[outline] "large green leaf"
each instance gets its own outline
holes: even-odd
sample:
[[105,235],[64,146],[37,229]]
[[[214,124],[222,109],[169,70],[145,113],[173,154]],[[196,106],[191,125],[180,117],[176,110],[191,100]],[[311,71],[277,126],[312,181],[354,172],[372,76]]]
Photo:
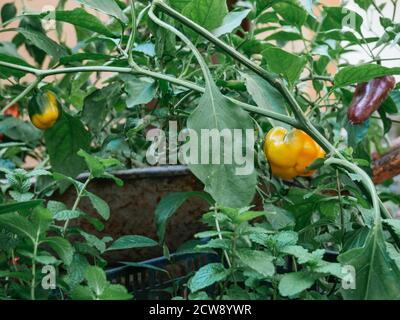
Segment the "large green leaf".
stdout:
[[190,280],[188,284],[189,289],[193,292],[195,292],[207,287],[217,282],[224,280],[228,276],[229,272],[221,263],[210,263],[200,268]]
[[283,75],[288,81],[291,86],[299,77],[304,68],[307,61],[305,57],[301,57],[291,53],[285,51],[277,47],[270,47],[262,51],[263,56],[269,69],[270,70],[275,73]]
[[2,133],[11,139],[26,142],[30,142],[36,140],[40,138],[42,134],[40,130],[36,129],[30,122],[25,122],[20,119],[12,117],[8,117],[0,121],[0,133]]
[[[228,12],[225,0],[195,0],[197,1],[192,1],[187,5],[183,9],[182,13],[190,19],[205,28],[211,31],[218,27],[222,24],[224,18]],[[194,35],[196,33],[190,32]]]
[[300,293],[305,290],[309,288],[314,284],[315,280],[314,276],[306,272],[291,272],[293,273],[288,273],[284,275],[281,279],[279,283],[279,291],[282,296],[292,296]]
[[36,238],[36,232],[35,228],[31,222],[24,217],[20,215],[17,213],[6,213],[8,214],[4,214],[0,215],[0,225],[5,227],[10,230],[20,235],[25,236],[26,236],[31,239],[32,242],[34,242]]
[[[266,81],[259,76],[255,74],[251,73],[241,73],[245,80],[247,91],[248,91],[257,105],[261,108],[277,112],[278,113],[286,115],[287,113],[285,106],[285,101],[281,94]],[[280,125],[287,126],[281,122]]]
[[374,78],[383,76],[387,75],[391,75],[400,74],[400,67],[396,67],[390,68],[375,64],[363,64],[365,65],[352,66],[348,66],[343,68],[336,74],[334,79],[334,83],[336,87],[340,87],[348,85],[355,83],[361,83],[366,82]]
[[157,230],[157,234],[159,238],[160,242],[164,242],[166,228],[169,220],[176,211],[188,198],[193,197],[198,197],[202,198],[210,203],[213,201],[206,193],[202,192],[174,192],[176,193],[171,193],[164,197],[159,203],[155,211],[155,221]]
[[322,22],[321,31],[326,31],[334,29],[341,29],[345,26],[350,27],[360,32],[361,32],[361,26],[363,22],[363,18],[357,13],[346,8],[346,9],[341,6],[335,7],[324,7],[324,14],[325,16]]
[[77,8],[70,11],[56,11],[55,17],[57,21],[66,22],[97,33],[113,38],[118,37],[106,27],[104,23],[100,21],[97,17],[89,13],[82,8]]
[[181,12],[185,7],[186,6],[194,0],[170,0],[169,2],[170,6],[177,10]]
[[120,77],[125,83],[125,91],[127,92],[127,96],[126,103],[128,108],[132,108],[138,105],[148,103],[154,98],[156,92],[156,88],[154,80],[146,78],[139,78],[133,75],[120,75]]
[[360,248],[354,248],[342,254],[337,258],[342,265],[351,265],[355,270],[355,289],[350,288],[346,289],[342,289],[342,294],[345,299],[378,300],[396,300],[400,299],[400,271],[397,266],[388,253],[384,239],[381,223],[377,223],[370,231],[364,246]]
[[132,299],[133,296],[127,292],[127,288],[122,285],[116,284],[111,284],[107,286],[103,292],[99,297],[99,299],[104,300],[127,300]]
[[21,34],[35,46],[54,58],[55,60],[59,60],[63,56],[67,55],[66,49],[53,40],[48,37],[43,33],[36,31],[32,29],[20,28],[13,29],[8,29],[3,31],[15,31]]
[[95,266],[91,266],[87,268],[85,275],[86,280],[89,287],[97,296],[101,295],[105,289],[108,285],[105,272],[100,268]]
[[284,20],[293,25],[300,27],[305,23],[307,16],[307,12],[304,8],[299,2],[298,0],[282,0],[278,1],[274,1],[273,8],[275,12],[282,16]]
[[22,202],[6,204],[0,204],[0,214],[15,212],[17,211],[31,209],[36,207],[40,205],[44,201],[40,200],[32,200],[30,201]]
[[[9,68],[1,66],[0,67],[0,77],[4,79],[6,79],[12,76],[19,78],[23,77],[26,73],[22,71],[16,70]],[[32,67],[27,63],[23,60],[18,57],[7,55],[9,54],[0,53],[0,61],[5,62],[16,64],[22,66]]]
[[121,237],[113,242],[111,246],[107,249],[107,251],[114,250],[118,250],[134,248],[138,248],[156,246],[158,243],[152,239],[143,236],[137,235],[127,235]]
[[1,11],[1,21],[4,23],[9,20],[10,20],[16,16],[17,12],[17,10],[15,4],[12,2],[8,3],[6,3],[2,6]]
[[[253,155],[253,146],[251,141],[247,141],[247,146],[244,136],[244,131],[247,129],[253,130],[253,125],[250,117],[247,113],[224,97],[219,91],[214,82],[211,82],[207,87],[206,91],[199,101],[199,105],[189,117],[187,122],[190,129],[197,134],[199,141],[199,155],[198,164],[190,163],[188,168],[205,184],[205,189],[219,205],[230,207],[243,207],[249,204],[252,200],[254,196],[257,179],[256,173],[252,164],[251,155]],[[225,157],[224,152],[233,155],[235,149],[241,151],[245,150],[246,159],[250,161],[249,166],[245,169],[232,158],[232,164],[224,164]],[[202,145],[201,136],[204,133],[210,133],[210,136],[221,142],[218,150],[217,144],[209,143],[208,148],[206,144]],[[226,133],[232,137],[232,145],[225,143],[228,150],[224,150],[225,139],[222,139],[222,133]],[[241,137],[235,137],[234,129],[241,130]],[[208,161],[200,161],[199,159],[209,158]],[[212,164],[214,155],[216,164]],[[219,139],[215,135],[220,135]],[[219,165],[217,160],[219,155]]]
[[104,220],[108,220],[110,216],[110,210],[109,206],[106,201],[94,194],[90,192],[86,191],[85,194],[90,200],[93,206],[100,215]]
[[114,0],[75,0],[78,2],[99,11],[114,17],[127,24],[128,20],[128,19]]
[[49,237],[44,240],[45,244],[46,243],[57,253],[59,257],[63,260],[64,264],[69,265],[71,264],[73,258],[74,250],[71,244],[65,239],[61,237]]
[[236,252],[239,258],[242,263],[266,277],[272,277],[275,272],[275,268],[273,262],[274,257],[264,251],[248,249],[241,249]]
[[90,145],[90,136],[79,119],[69,115],[70,114],[63,113],[60,118],[54,126],[45,132],[45,136],[47,151],[50,156],[50,160],[53,170],[69,176],[74,177],[83,171],[86,167],[84,160],[76,154],[81,149],[87,151]]

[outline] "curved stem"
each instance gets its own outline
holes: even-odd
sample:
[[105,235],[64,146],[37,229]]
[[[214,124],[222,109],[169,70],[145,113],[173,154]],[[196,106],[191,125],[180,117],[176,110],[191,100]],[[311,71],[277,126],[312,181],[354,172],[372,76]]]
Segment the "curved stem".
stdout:
[[210,91],[212,91],[211,84],[213,82],[210,70],[209,71],[208,67],[200,53],[197,49],[195,45],[182,33],[172,26],[168,24],[156,17],[154,13],[154,4],[150,9],[148,14],[151,20],[160,26],[171,32],[181,39],[190,49],[198,61],[204,75],[205,79],[206,85]]
[[152,5],[159,7],[164,12],[201,35],[227,54],[238,61],[270,83],[273,87],[279,91],[288,103],[293,113],[304,129],[311,137],[319,143],[324,150],[340,157],[343,157],[336,149],[313,125],[305,116],[299,104],[284,84],[282,80],[277,76],[268,72],[260,66],[255,63],[227,44],[216,37],[210,32],[181,14],[166,4],[161,0],[154,0]]
[[41,79],[41,77],[38,77],[26,88],[16,97],[1,110],[0,111],[0,115],[4,115],[5,111],[13,105],[18,102],[24,97],[28,94],[40,83]]
[[[182,86],[200,93],[204,93],[205,89],[195,83],[159,73],[141,68],[114,67],[106,66],[93,66],[77,67],[43,70],[29,68],[29,71],[25,70],[25,67],[0,61],[0,66],[5,66],[14,69],[24,71],[42,76],[39,78],[44,78],[50,75],[63,74],[81,72],[107,72],[126,73],[151,77],[157,79],[164,80]],[[262,115],[288,124],[300,129],[304,127],[295,119],[291,117],[254,106],[229,97],[226,97],[231,101],[241,107],[246,111]],[[35,85],[31,84],[33,89]],[[30,92],[25,92],[24,95],[25,95]],[[21,92],[21,96],[19,99],[23,98]]]
[[325,165],[336,165],[344,167],[359,175],[361,179],[362,184],[367,188],[370,193],[373,207],[375,214],[375,224],[380,224],[381,220],[379,200],[375,187],[372,181],[366,172],[357,166],[353,164],[346,160],[337,159],[333,158],[330,158],[325,161]]

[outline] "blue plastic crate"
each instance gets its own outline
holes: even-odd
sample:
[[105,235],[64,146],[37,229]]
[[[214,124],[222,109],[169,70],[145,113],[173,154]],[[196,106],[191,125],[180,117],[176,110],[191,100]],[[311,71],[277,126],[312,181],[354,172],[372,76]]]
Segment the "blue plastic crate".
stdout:
[[169,299],[173,296],[178,295],[185,295],[185,288],[183,285],[199,268],[209,263],[221,261],[218,255],[210,253],[192,253],[190,254],[171,254],[169,261],[166,257],[161,257],[144,261],[140,263],[150,266],[167,270],[169,274],[158,270],[146,267],[128,266],[123,265],[110,269],[106,271],[107,277],[110,282],[120,284],[126,287],[129,292],[133,294],[135,300],[160,300]]

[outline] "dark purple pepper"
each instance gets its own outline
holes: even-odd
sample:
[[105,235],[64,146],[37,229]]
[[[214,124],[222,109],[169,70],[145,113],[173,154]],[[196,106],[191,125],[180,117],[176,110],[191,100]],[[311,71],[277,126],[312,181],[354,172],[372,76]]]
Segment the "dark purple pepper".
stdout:
[[391,90],[393,90],[396,84],[395,78],[390,75],[373,79],[366,83],[358,84],[354,93],[352,101],[350,106],[348,110],[348,120],[353,124],[358,124],[362,123],[369,118],[371,114],[379,108],[381,104],[385,101],[389,94]]

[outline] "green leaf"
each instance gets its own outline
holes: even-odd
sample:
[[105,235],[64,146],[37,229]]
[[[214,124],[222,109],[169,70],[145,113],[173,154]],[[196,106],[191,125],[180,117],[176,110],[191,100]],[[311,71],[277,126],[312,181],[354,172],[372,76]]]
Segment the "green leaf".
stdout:
[[65,113],[62,113],[61,117],[53,127],[45,131],[45,138],[47,150],[50,157],[50,161],[53,170],[64,174],[68,176],[74,177],[85,170],[86,166],[84,160],[76,154],[77,152],[82,149],[86,151],[89,150],[90,142],[90,136],[80,120]]
[[97,295],[95,296],[100,296],[104,291],[104,290],[107,286],[106,274],[105,273],[101,268],[94,266],[89,266],[86,271],[85,276],[85,280],[86,278],[89,288]]
[[26,236],[33,242],[35,242],[36,236],[36,231],[32,223],[24,217],[23,217],[17,213],[6,213],[8,214],[4,214],[0,215],[0,224],[15,233],[22,236]]
[[284,275],[280,280],[278,288],[281,295],[285,297],[288,297],[296,295],[309,288],[313,285],[315,281],[315,277],[309,273],[303,272],[295,272],[289,273]]
[[250,268],[255,270],[266,277],[272,277],[275,272],[275,268],[273,263],[274,257],[268,253],[264,251],[255,250],[249,249],[240,249],[236,252],[241,262]]
[[315,258],[308,250],[298,245],[289,245],[281,249],[281,252],[287,254],[292,255],[297,258],[300,264],[304,264],[313,261]]
[[[187,5],[184,8],[182,12],[186,17],[210,31],[220,26],[223,22],[224,17],[226,16],[228,12],[225,0],[196,0],[196,1],[192,1]],[[193,31],[190,31],[191,34],[196,35]]]
[[108,15],[112,16],[118,19],[122,22],[124,23],[128,23],[128,19],[114,0],[74,0],[82,4],[104,13]]
[[117,284],[112,284],[108,286],[107,286],[105,290],[103,292],[99,297],[100,300],[128,300],[132,299],[133,295],[129,294],[124,286]]
[[63,210],[58,212],[52,217],[56,220],[60,221],[64,221],[68,220],[75,219],[82,215],[82,212],[79,210]]
[[41,206],[35,207],[32,213],[32,218],[31,220],[36,230],[37,230],[42,234],[43,234],[48,231],[49,228],[53,221],[53,216],[51,212],[47,209]]
[[44,265],[55,264],[59,262],[54,256],[47,255],[43,255],[41,256],[37,256],[35,257],[35,261],[39,263]]
[[0,214],[9,213],[18,211],[22,211],[35,208],[43,203],[43,200],[32,200],[30,201],[22,202],[6,204],[0,204]]
[[42,33],[32,29],[18,28],[16,29],[8,29],[6,30],[19,32],[21,34],[35,46],[45,52],[56,60],[59,60],[62,56],[66,56],[67,52],[65,48],[59,44]]
[[133,75],[120,75],[120,77],[125,83],[125,90],[128,96],[127,95],[126,103],[128,108],[132,108],[138,105],[143,104],[149,103],[154,97],[156,92],[156,89],[154,80],[147,78],[139,78]]
[[366,10],[372,5],[373,1],[374,0],[355,0],[355,3],[359,5],[362,9]]
[[[188,126],[197,136],[200,139],[202,132],[209,132],[215,138],[217,132],[221,138],[221,133],[228,133],[234,138],[234,129],[241,129],[241,138],[232,139],[232,144],[222,142],[226,139],[218,139],[221,142],[219,150],[213,142],[209,143],[208,148],[208,154],[204,155],[201,149],[206,149],[208,145],[202,145],[202,141],[200,141],[198,154],[202,156],[208,157],[208,161],[202,163],[197,158],[199,164],[190,163],[189,167],[196,177],[200,179],[205,185],[205,191],[208,192],[219,205],[230,207],[244,207],[250,203],[254,196],[257,179],[256,172],[252,166],[253,160],[245,166],[236,163],[235,159],[231,159],[232,164],[224,164],[225,154],[234,154],[234,149],[241,147],[242,154],[244,153],[248,161],[250,159],[254,148],[252,139],[245,139],[245,135],[244,131],[247,129],[253,129],[253,124],[248,113],[232,103],[221,94],[215,84],[211,83],[207,88],[205,93],[201,98],[199,102],[199,106],[192,112],[187,121]],[[212,164],[213,156],[219,156],[219,164]],[[226,143],[227,149],[223,147]]]
[[124,249],[137,248],[150,247],[158,245],[158,243],[152,239],[143,236],[137,235],[127,235],[121,237],[113,242],[111,246],[107,248],[107,251],[114,250],[120,250]]
[[285,228],[294,226],[295,225],[295,221],[294,217],[292,213],[282,208],[270,204],[264,206],[265,211],[269,213],[267,216],[268,221],[271,225],[274,230],[280,230]]
[[68,209],[66,205],[63,203],[58,201],[50,200],[47,204],[47,208],[53,215],[53,216],[57,213],[61,211],[66,210]]
[[85,239],[89,245],[97,249],[100,253],[104,253],[106,249],[106,246],[105,241],[104,241],[93,235],[85,232],[83,231],[79,231],[79,232]]
[[165,234],[168,223],[173,214],[174,214],[185,201],[191,197],[199,197],[211,203],[212,203],[212,199],[204,192],[176,192],[174,193],[170,193],[161,199],[155,211],[155,222],[157,230],[157,234],[160,241],[160,243],[164,242]]
[[396,219],[387,219],[383,220],[383,222],[391,227],[400,238],[400,220]]
[[46,243],[56,252],[65,265],[70,265],[72,262],[74,251],[74,250],[71,244],[65,239],[61,237],[48,237],[43,241]]
[[347,132],[348,145],[354,148],[362,141],[363,141],[366,136],[368,133],[369,125],[369,121],[365,121],[364,123],[360,124],[354,124],[354,125],[349,122],[346,122],[345,127],[345,128]]
[[94,91],[89,95],[85,97],[84,101],[84,105],[82,118],[87,124],[91,130],[98,132],[103,128],[103,124],[107,116],[115,106],[115,102],[118,100],[121,95],[121,86],[117,81],[115,83]]
[[215,283],[224,280],[228,276],[229,272],[221,263],[210,263],[200,268],[190,280],[188,286],[191,292],[195,292],[210,286]]
[[84,286],[78,285],[79,286],[75,286],[71,293],[71,298],[74,300],[94,300],[95,298],[92,291],[91,292],[90,288]]
[[90,192],[86,191],[85,194],[90,200],[93,206],[100,215],[104,220],[108,220],[110,216],[110,210],[109,206],[106,201],[105,201],[96,195]]
[[262,54],[270,71],[278,74],[282,74],[288,81],[290,85],[293,85],[294,83],[299,77],[304,68],[307,61],[305,57],[300,57],[294,54],[285,51],[277,47],[270,47],[262,51]]
[[341,30],[344,26],[349,27],[361,32],[361,26],[363,22],[363,18],[355,12],[341,6],[335,7],[330,7],[324,6],[324,12],[325,16],[322,22],[321,31],[328,31],[334,29],[339,29]]
[[212,31],[214,35],[214,36],[219,37],[223,35],[228,34],[232,32],[241,25],[242,22],[247,16],[251,11],[251,9],[245,9],[247,10],[238,11],[234,11],[230,12],[225,16],[223,20],[222,25]]
[[342,265],[349,265],[355,268],[355,289],[342,289],[342,294],[345,299],[374,300],[398,300],[400,297],[400,271],[397,266],[388,253],[385,243],[381,224],[377,223],[370,231],[364,246],[360,248],[354,248],[342,254],[337,258]]
[[[268,110],[274,111],[281,114],[288,115],[285,107],[285,101],[281,94],[266,81],[259,76],[255,74],[245,73],[241,73],[245,80],[247,89],[250,94],[257,105],[261,108]],[[287,127],[287,125],[281,123],[279,124]]]
[[6,117],[4,120],[0,121],[0,133],[2,133],[11,139],[25,142],[29,142],[37,140],[41,137],[41,131],[37,129],[29,122],[25,122],[20,119],[12,117]]
[[[22,78],[26,73],[22,71],[16,70],[2,66],[0,66],[0,76],[2,79],[6,79],[10,77],[11,76],[13,76],[17,78]],[[1,53],[0,54],[0,61],[6,62],[19,65],[21,66],[32,67],[32,66],[28,64],[28,63],[16,56],[10,56],[9,54]]]
[[300,3],[296,0],[281,0],[279,1],[274,1],[273,8],[275,12],[282,16],[284,20],[293,25],[300,27],[305,23],[307,16],[307,12]]
[[334,81],[335,87],[340,87],[356,83],[363,83],[368,81],[374,78],[383,76],[388,75],[393,75],[400,74],[400,67],[396,67],[390,68],[375,64],[363,64],[365,65],[352,66],[348,66],[341,69],[339,71],[335,76]]
[[169,2],[170,6],[177,10],[181,12],[185,7],[186,6],[191,2],[193,1],[191,0],[170,0]]
[[57,21],[66,22],[97,33],[104,35],[108,37],[114,38],[118,37],[106,27],[104,23],[95,16],[89,13],[82,8],[77,8],[70,11],[56,11],[55,16]]
[[2,6],[1,11],[1,19],[2,23],[4,23],[10,20],[15,17],[17,13],[17,9],[14,3],[10,2],[11,3],[6,3]]
[[22,272],[14,271],[16,272],[6,271],[0,270],[0,278],[2,278],[6,277],[20,279],[26,281],[26,282],[31,281],[32,276],[30,272]]

